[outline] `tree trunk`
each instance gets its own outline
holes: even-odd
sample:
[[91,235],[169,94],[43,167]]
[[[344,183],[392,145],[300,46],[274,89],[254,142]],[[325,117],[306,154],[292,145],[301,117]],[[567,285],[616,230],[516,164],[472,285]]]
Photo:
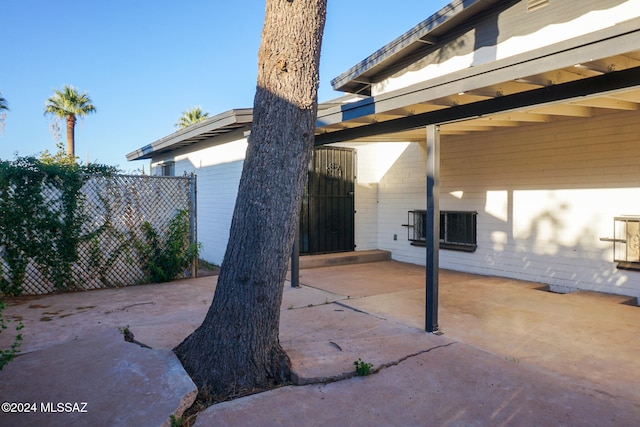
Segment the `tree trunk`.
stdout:
[[66,122],[67,144],[67,155],[75,159],[75,137],[74,133],[75,129],[76,119],[75,115],[71,114],[66,116]]
[[212,305],[202,325],[173,350],[202,393],[215,397],[230,396],[273,387],[290,379],[290,361],[279,342],[279,324],[283,287],[298,219],[303,186],[313,145],[317,106],[318,73],[321,43],[326,13],[326,0],[267,0],[265,18],[260,49],[257,88],[254,100],[253,123],[242,174],[227,247]]

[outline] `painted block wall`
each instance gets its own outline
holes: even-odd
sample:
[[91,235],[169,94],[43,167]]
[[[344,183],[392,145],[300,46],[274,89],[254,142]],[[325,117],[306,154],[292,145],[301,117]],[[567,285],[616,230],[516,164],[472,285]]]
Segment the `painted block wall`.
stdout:
[[[613,261],[612,244],[599,241],[600,237],[613,237],[613,217],[623,215],[640,215],[640,111],[599,113],[589,118],[559,119],[549,123],[528,125],[487,132],[478,132],[465,136],[441,136],[441,210],[477,211],[478,248],[475,253],[441,250],[440,266],[447,269],[548,283],[554,291],[565,292],[583,289],[640,297],[640,272],[617,269]],[[411,246],[406,238],[406,211],[425,207],[425,146],[413,142],[379,181],[378,247],[392,251],[393,259],[424,265],[425,249]],[[392,237],[396,232],[404,237],[395,242]]]
[[391,251],[393,259],[414,264],[425,265],[426,261],[425,247],[412,246],[408,240],[408,228],[402,224],[408,224],[408,210],[426,210],[426,148],[425,143],[389,143],[389,147],[398,150],[388,159],[394,162],[387,166],[380,178],[378,200],[378,221],[379,227],[377,235],[379,249]]
[[243,138],[220,145],[213,146],[189,153],[178,154],[171,159],[175,161],[175,175],[180,176],[186,173],[195,173],[197,177],[197,215],[198,241],[203,244],[201,258],[217,265],[221,265],[229,236],[229,232],[247,145],[247,140]]

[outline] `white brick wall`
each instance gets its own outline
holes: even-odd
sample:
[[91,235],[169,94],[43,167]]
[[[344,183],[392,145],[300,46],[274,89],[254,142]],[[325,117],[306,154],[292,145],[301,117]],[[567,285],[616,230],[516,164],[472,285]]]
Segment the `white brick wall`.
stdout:
[[368,250],[377,249],[377,232],[378,228],[377,213],[378,180],[376,176],[378,156],[378,149],[377,144],[350,143],[343,143],[334,145],[337,146],[355,149],[356,167],[355,208],[355,231],[354,229],[356,250]]
[[179,154],[175,158],[175,175],[180,176],[184,174],[194,172],[197,176],[197,193],[198,241],[204,243],[201,257],[207,261],[220,265],[223,259],[226,248],[240,178],[247,145],[246,139],[241,139],[223,144],[210,147],[195,152]]
[[[549,123],[528,125],[462,136],[443,136],[441,150],[441,194],[440,205],[442,210],[469,210],[478,212],[478,250],[474,253],[441,250],[440,263],[443,268],[543,282],[560,291],[569,291],[578,288],[640,296],[640,273],[617,269],[612,260],[612,245],[598,240],[613,233],[613,217],[625,214],[640,214],[640,112],[602,113],[590,118],[557,120]],[[425,248],[411,247],[406,237],[406,211],[425,207],[425,148],[417,144],[411,144],[379,183],[379,248],[392,251],[394,259],[425,265]],[[398,234],[398,241],[392,240],[393,234]]]
[[403,144],[404,148],[395,162],[380,179],[379,188],[379,205],[378,220],[379,224],[378,239],[378,248],[391,251],[394,259],[412,263],[425,265],[425,248],[411,246],[407,240],[408,228],[401,225],[407,224],[407,212],[411,210],[424,210],[426,206],[426,149],[424,144],[412,143],[410,144]]
[[[388,224],[381,223],[381,212],[379,208],[379,198],[382,193],[379,183],[411,143],[394,142],[392,143],[348,143],[334,144],[338,146],[352,148],[356,150],[357,163],[355,201],[355,236],[356,250],[368,250],[381,248],[379,239],[381,235],[394,237],[392,233],[396,233],[399,240],[406,235],[406,229],[402,229],[403,233],[393,232],[387,232]],[[409,176],[420,176],[415,172],[408,170],[403,172]],[[404,219],[402,223],[406,222],[406,211],[404,211]]]

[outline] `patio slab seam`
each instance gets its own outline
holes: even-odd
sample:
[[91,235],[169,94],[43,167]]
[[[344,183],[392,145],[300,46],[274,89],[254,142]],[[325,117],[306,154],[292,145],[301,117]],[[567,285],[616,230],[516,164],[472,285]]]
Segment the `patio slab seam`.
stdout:
[[[345,380],[359,376],[355,370],[325,377],[303,377],[293,370],[292,371],[292,383],[296,386],[303,386],[317,384],[327,384]],[[380,364],[378,367],[372,369],[370,375],[374,375],[386,369],[400,364],[412,358],[437,350],[449,347],[455,344],[460,344],[456,340],[448,343],[435,346],[415,352],[391,361]]]

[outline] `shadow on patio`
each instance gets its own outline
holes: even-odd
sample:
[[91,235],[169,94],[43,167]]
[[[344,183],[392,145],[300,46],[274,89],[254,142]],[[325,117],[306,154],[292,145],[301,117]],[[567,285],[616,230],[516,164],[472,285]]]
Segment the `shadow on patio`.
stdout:
[[[441,270],[439,292],[439,328],[446,338],[470,345],[502,357],[516,364],[525,363],[577,381],[590,383],[606,393],[625,396],[640,403],[640,339],[640,307],[626,304],[631,298],[584,291],[567,294],[546,292],[546,286],[536,283]],[[393,322],[424,330],[425,320],[425,267],[391,261],[300,270],[300,282],[305,285],[345,296],[339,303]]]

